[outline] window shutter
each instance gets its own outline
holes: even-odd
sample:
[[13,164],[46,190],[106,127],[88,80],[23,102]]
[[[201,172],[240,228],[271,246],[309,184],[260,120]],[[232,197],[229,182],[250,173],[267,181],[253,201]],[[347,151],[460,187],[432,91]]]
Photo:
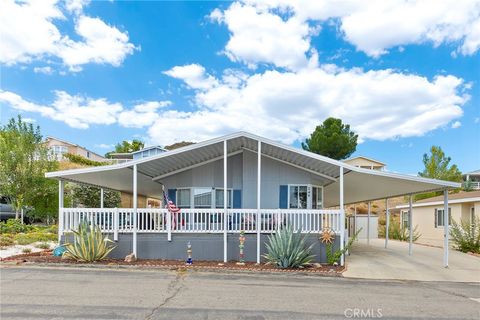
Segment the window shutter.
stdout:
[[438,216],[437,209],[434,209],[434,221],[435,221],[434,223],[434,227],[437,228],[438,226]]
[[451,208],[448,208],[448,225],[451,225]]
[[288,185],[280,185],[279,194],[279,208],[285,209],[288,208],[288,203],[287,205],[288,197]]
[[235,189],[237,190],[233,190],[233,208],[241,208],[241,190]]
[[175,205],[176,203],[176,190],[178,189],[168,189],[168,196],[169,200],[171,200]]

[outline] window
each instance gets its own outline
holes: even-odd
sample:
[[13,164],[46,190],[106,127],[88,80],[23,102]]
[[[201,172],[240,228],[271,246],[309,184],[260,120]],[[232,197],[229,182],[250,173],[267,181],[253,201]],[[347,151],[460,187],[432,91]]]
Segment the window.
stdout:
[[[224,206],[224,190],[223,188],[221,189],[215,189],[215,204],[216,208],[223,208]],[[232,207],[232,191],[231,189],[227,189],[227,195],[228,199],[227,203],[227,207],[230,208]]]
[[409,229],[409,225],[410,219],[409,210],[402,210],[401,213],[401,224],[402,228],[404,228]]
[[295,209],[319,209],[323,208],[323,188],[318,186],[306,185],[288,185],[288,208]]
[[473,225],[475,225],[475,207],[471,207],[470,214],[470,223]]
[[176,195],[176,203],[177,207],[182,208],[190,208],[191,206],[191,196],[190,198],[191,193],[190,189],[178,189]]
[[305,184],[305,186],[298,186],[290,185],[289,188],[289,208],[307,209],[307,199],[308,197],[307,192],[308,188]]
[[[444,227],[445,223],[444,218],[444,209],[435,209],[435,228],[442,227]],[[449,208],[449,225],[451,225],[451,208]]]
[[194,202],[194,208],[211,208],[212,206],[212,188],[193,188]]
[[87,158],[90,158],[90,153],[91,152],[87,151]]
[[314,186],[312,188],[312,209],[322,209],[323,207],[323,188]]

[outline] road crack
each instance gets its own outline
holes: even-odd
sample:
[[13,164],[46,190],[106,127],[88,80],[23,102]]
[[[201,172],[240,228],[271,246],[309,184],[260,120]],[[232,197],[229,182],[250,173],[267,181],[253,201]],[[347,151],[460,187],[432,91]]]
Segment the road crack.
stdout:
[[180,292],[184,285],[183,281],[187,274],[184,270],[178,270],[177,269],[175,278],[171,281],[167,287],[167,291],[168,295],[167,296],[159,305],[152,309],[152,311],[143,319],[147,320],[151,320],[153,316],[157,311],[163,307],[171,300],[176,297],[179,292]]

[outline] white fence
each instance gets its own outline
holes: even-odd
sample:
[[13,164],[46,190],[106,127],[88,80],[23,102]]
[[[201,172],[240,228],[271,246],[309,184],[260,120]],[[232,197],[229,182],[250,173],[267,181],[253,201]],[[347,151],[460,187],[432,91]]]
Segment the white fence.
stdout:
[[[137,208],[137,233],[224,233],[224,209],[183,209],[177,214],[170,213],[167,209],[149,209]],[[260,209],[259,225],[261,233],[272,233],[283,226],[290,225],[295,229],[305,233],[314,232],[319,232],[324,228],[329,228],[338,233],[340,232],[340,210],[276,209]],[[113,233],[117,238],[118,233],[129,233],[134,231],[134,209],[128,208],[63,208],[60,210],[59,229],[60,234],[76,230],[81,220],[99,226],[104,233]],[[257,233],[257,209],[227,209],[227,232],[237,233],[243,230],[247,233]]]

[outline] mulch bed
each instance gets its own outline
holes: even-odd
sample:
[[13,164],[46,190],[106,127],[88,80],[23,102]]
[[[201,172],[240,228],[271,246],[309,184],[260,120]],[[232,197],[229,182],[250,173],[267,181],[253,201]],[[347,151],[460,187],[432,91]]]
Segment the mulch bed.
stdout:
[[225,263],[216,261],[196,261],[191,265],[186,265],[184,261],[174,260],[139,259],[133,262],[128,262],[118,259],[106,259],[102,261],[91,263],[78,262],[71,259],[64,259],[52,255],[52,250],[41,252],[22,254],[1,259],[2,264],[13,264],[46,265],[44,264],[53,265],[55,264],[64,266],[73,265],[71,266],[100,267],[129,267],[177,270],[186,270],[190,269],[195,270],[250,271],[259,272],[279,272],[319,274],[330,276],[340,276],[345,271],[345,267],[315,264],[308,268],[296,269],[281,269],[269,264],[257,264],[253,262],[246,262],[245,265],[238,265],[237,262],[229,262]]

